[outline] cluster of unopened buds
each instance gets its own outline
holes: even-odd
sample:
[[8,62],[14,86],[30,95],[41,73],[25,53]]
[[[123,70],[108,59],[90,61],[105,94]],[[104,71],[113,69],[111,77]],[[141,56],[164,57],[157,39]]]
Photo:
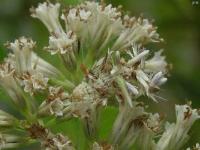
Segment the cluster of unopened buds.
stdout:
[[[8,42],[6,45],[10,52],[8,56],[0,66],[0,84],[4,90],[10,97],[21,117],[12,115],[0,109],[0,149],[15,148],[24,144],[31,144],[35,142],[40,142],[41,148],[48,150],[73,150],[78,148],[64,133],[54,133],[47,125],[57,119],[57,121],[69,120],[73,118],[78,118],[82,123],[86,137],[90,140],[87,149],[98,150],[127,150],[131,149],[148,150],[177,150],[182,149],[189,137],[188,133],[194,122],[200,118],[198,109],[192,109],[190,104],[175,106],[176,116],[176,123],[165,122],[162,116],[157,113],[153,114],[145,111],[146,106],[139,98],[142,96],[146,96],[157,103],[164,99],[158,93],[161,87],[167,80],[169,66],[162,55],[163,50],[153,53],[144,47],[148,43],[163,42],[155,28],[150,21],[141,17],[137,18],[128,16],[122,12],[120,7],[116,8],[111,5],[89,1],[86,1],[81,4],[62,11],[62,15],[60,15],[60,3],[53,4],[49,2],[42,3],[36,8],[31,8],[31,16],[40,20],[47,28],[50,34],[49,41],[49,45],[44,48],[52,57],[59,56],[61,67],[51,64],[37,55],[34,51],[36,43],[28,38],[22,37],[12,42]],[[108,107],[113,107],[118,108],[118,114],[115,120],[109,137],[102,142],[98,137],[99,127],[99,118],[102,109],[106,109]],[[60,21],[60,19],[64,20],[65,26],[65,30]],[[200,149],[198,143],[193,149]]]

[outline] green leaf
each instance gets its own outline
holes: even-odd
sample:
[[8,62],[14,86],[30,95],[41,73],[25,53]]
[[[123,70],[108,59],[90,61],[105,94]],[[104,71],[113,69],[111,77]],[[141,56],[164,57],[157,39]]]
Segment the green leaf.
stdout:
[[103,108],[100,114],[99,129],[99,139],[103,141],[106,139],[108,139],[110,134],[112,130],[112,126],[115,120],[118,113],[118,109],[116,107],[108,106],[104,109]]
[[61,123],[58,119],[55,125],[54,126],[53,125],[51,130],[55,133],[62,133],[68,137],[69,137],[69,138],[72,142],[74,146],[75,146],[77,150],[83,150],[87,149],[88,145],[86,138],[83,131],[83,128],[79,119],[75,118],[73,118],[73,119],[62,122]]
[[6,56],[7,54],[6,50],[1,47],[0,48],[0,62],[2,62]]

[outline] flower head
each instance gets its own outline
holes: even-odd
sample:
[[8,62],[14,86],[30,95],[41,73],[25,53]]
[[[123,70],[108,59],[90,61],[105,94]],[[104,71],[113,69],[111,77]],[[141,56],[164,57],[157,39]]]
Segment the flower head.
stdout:
[[[157,32],[157,28],[153,26],[152,22],[142,17],[132,17],[121,11],[121,7],[115,7],[109,4],[88,1],[82,3],[63,10],[60,17],[60,3],[53,4],[49,2],[40,3],[37,8],[31,8],[31,16],[40,20],[47,28],[49,32],[49,44],[44,49],[48,51],[52,55],[58,55],[57,63],[56,67],[40,57],[34,51],[36,43],[29,38],[22,37],[5,45],[12,51],[0,66],[0,84],[12,99],[16,106],[20,114],[20,119],[0,110],[0,127],[4,129],[0,136],[0,148],[14,148],[24,141],[31,143],[36,141],[40,142],[42,149],[49,150],[74,150],[76,146],[74,147],[71,140],[62,133],[54,133],[49,128],[57,127],[57,123],[75,118],[83,126],[85,137],[88,138],[85,145],[94,150],[130,149],[134,146],[142,150],[176,150],[181,149],[188,138],[188,133],[193,123],[200,118],[199,113],[196,109],[192,109],[190,105],[176,105],[176,122],[171,124],[167,122],[165,125],[165,131],[162,130],[162,123],[164,122],[158,113],[150,113],[146,111],[146,105],[138,98],[144,95],[159,103],[159,97],[157,94],[163,84],[167,82],[168,66],[164,56],[161,55],[162,51],[155,52],[154,56],[151,57],[151,49],[143,48],[147,43],[158,42],[162,41]],[[101,126],[101,119],[106,119],[107,116],[100,117],[108,107],[116,110],[117,116],[113,124],[110,137],[104,141],[99,141],[98,131]],[[26,135],[22,138],[10,133],[12,131],[21,135]],[[65,29],[62,26],[61,21],[64,21]],[[199,149],[198,143],[194,149]]]
[[24,74],[21,77],[21,85],[24,86],[24,91],[27,92],[31,93],[32,94],[35,92],[33,91],[43,90],[47,88],[47,84],[49,79],[43,76],[43,74],[35,72],[33,73],[28,72]]
[[57,2],[54,6],[54,4],[47,2],[43,2],[45,3],[40,3],[37,8],[32,8],[31,11],[32,14],[31,15],[32,17],[40,19],[45,25],[48,28],[49,32],[54,32],[58,33],[62,32],[62,28],[59,22],[59,14],[60,4],[58,3]]
[[172,149],[177,148],[175,149],[180,149],[183,144],[188,140],[188,133],[190,129],[194,122],[200,118],[200,117],[197,110],[196,109],[192,109],[191,106],[187,105],[176,105],[176,123],[174,124],[170,124],[168,123],[167,122],[165,131],[160,139],[157,144],[156,149],[157,150],[165,150]]
[[46,48],[47,50],[51,52],[52,56],[53,55],[57,53],[63,54],[68,53],[73,53],[74,50],[75,52],[76,44],[76,35],[71,31],[70,31],[66,34],[64,33],[59,36],[55,35],[52,35],[49,39],[49,47]]

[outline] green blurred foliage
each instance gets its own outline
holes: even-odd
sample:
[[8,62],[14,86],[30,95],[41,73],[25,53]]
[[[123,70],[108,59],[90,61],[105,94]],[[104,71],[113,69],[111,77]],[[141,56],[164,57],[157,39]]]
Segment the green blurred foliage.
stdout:
[[[173,120],[174,112],[174,103],[184,103],[190,99],[193,103],[193,107],[200,107],[200,92],[199,88],[200,84],[200,11],[200,0],[198,5],[192,5],[192,0],[114,0],[106,0],[107,3],[111,3],[116,6],[121,5],[123,6],[123,10],[128,11],[129,14],[136,16],[140,16],[141,14],[146,18],[152,19],[157,27],[160,34],[166,41],[162,43],[153,45],[149,45],[150,50],[158,50],[164,48],[167,59],[173,65],[167,85],[164,86],[161,92],[161,96],[167,99],[167,101],[156,104],[148,100],[144,101],[150,106],[150,110],[157,111],[161,113],[167,114],[169,119]],[[7,41],[12,41],[21,36],[32,37],[37,43],[37,47],[36,51],[39,55],[57,66],[61,66],[59,63],[55,63],[57,59],[56,57],[52,57],[41,49],[48,44],[48,33],[45,27],[36,19],[30,18],[29,8],[36,5],[43,0],[0,0],[0,61],[2,61],[8,51],[2,45]],[[63,129],[67,135],[74,140],[78,138],[81,147],[86,147],[85,142],[83,137],[83,133],[80,122],[75,119],[69,122],[65,122],[56,124],[56,128],[53,128],[55,132],[61,132]],[[111,124],[114,120],[117,113],[116,109],[110,108],[102,112],[100,131],[99,139],[103,140],[108,136],[111,128]],[[0,108],[7,109],[12,113],[17,113],[17,110],[10,109],[12,105],[9,101],[8,103],[9,98],[5,96],[2,90],[0,90]],[[200,143],[200,123],[196,123],[193,130],[191,132],[192,139],[190,140],[190,144],[196,143],[198,140]],[[82,0],[59,0],[59,1],[68,5],[74,5]]]

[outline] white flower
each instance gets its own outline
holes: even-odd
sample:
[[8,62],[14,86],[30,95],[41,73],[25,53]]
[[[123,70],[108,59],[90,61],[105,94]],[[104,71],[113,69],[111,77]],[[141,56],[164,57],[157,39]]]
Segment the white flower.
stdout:
[[[20,106],[21,105],[22,107],[24,103],[23,100],[21,93],[19,91],[20,86],[18,84],[15,78],[15,69],[13,65],[13,62],[9,59],[6,59],[7,62],[6,62],[2,64],[0,64],[0,84],[4,89],[7,93],[12,99],[14,103]],[[12,63],[10,63],[11,61]]]
[[149,50],[144,50],[144,51],[139,54],[138,54],[128,61],[128,65],[130,65],[131,66],[145,58],[145,56],[147,56],[149,52]]
[[[77,9],[75,8],[73,8],[69,10],[67,18],[70,20],[75,20],[80,18],[77,16]],[[62,19],[65,19],[64,13],[62,16]]]
[[6,61],[5,62],[9,63],[9,67],[10,67],[14,68],[19,75],[21,75],[25,72],[35,70],[39,72],[43,73],[48,76],[56,76],[60,74],[60,72],[53,66],[44,60],[39,57],[33,52],[33,48],[34,48],[36,43],[30,39],[23,37],[22,37],[12,42],[7,44],[7,47],[12,50],[12,53],[10,53],[8,58],[4,60]]
[[135,22],[136,21],[137,21],[135,17],[131,17],[127,15],[126,14],[123,18],[123,25],[127,28],[131,28]]
[[51,87],[53,86],[49,87],[49,95],[47,99],[48,99],[48,101],[56,100],[56,99],[60,100],[64,100],[68,98],[69,94],[68,96],[68,93],[64,92],[64,89],[61,87]]
[[72,145],[71,141],[66,137],[61,134],[58,134],[52,138],[52,140],[54,143],[53,147],[59,150],[75,150]]
[[188,133],[190,129],[196,120],[198,120],[200,117],[197,110],[196,109],[192,109],[190,106],[186,105],[176,105],[176,122],[175,124],[171,124],[167,123],[166,126],[166,130],[158,142],[156,148],[156,150],[161,150],[176,149],[180,149],[185,143],[188,139]]
[[12,42],[7,45],[8,48],[12,50],[14,54],[14,58],[13,58],[15,62],[15,68],[18,73],[22,73],[26,71],[30,71],[32,68],[32,53],[33,53],[32,51],[35,46],[36,43],[34,42],[30,39],[23,37],[20,38],[16,40],[12,43]]
[[161,56],[162,50],[159,51],[155,53],[153,58],[150,59],[145,61],[145,71],[150,72],[157,72],[161,71],[165,73],[167,70],[166,71],[167,66],[167,62],[165,60],[165,56]]
[[132,45],[130,44],[134,44],[140,42],[140,43],[157,42],[161,41],[162,39],[159,38],[159,34],[156,32],[156,28],[154,27],[153,26],[147,19],[139,18],[138,19],[126,17],[126,23],[128,19],[129,21],[131,25],[127,27],[127,23],[125,24],[123,29],[118,38],[111,49],[114,50],[121,50],[126,49]]
[[74,150],[74,146],[73,148],[71,141],[65,136],[59,133],[60,134],[54,134],[48,129],[38,123],[34,123],[36,124],[31,124],[30,127],[27,128],[27,132],[28,130],[31,137],[31,138],[36,139],[41,143],[41,148],[47,150]]
[[14,74],[15,70],[14,66],[12,64],[8,63],[2,63],[4,64],[0,64],[0,79],[5,77],[8,76],[12,76]]
[[59,116],[63,116],[64,102],[60,100],[55,100],[51,102],[50,103],[49,110],[51,115]]
[[67,35],[66,33],[63,33],[61,34],[57,37],[56,35],[50,36],[49,41],[49,45],[46,49],[51,52],[52,56],[53,55],[57,53],[63,54],[67,53],[71,53],[71,52],[75,51],[76,40],[77,40],[76,36],[72,31],[68,31]]
[[87,21],[90,16],[91,16],[91,12],[89,11],[83,10],[85,9],[81,9],[79,10],[80,14],[80,19],[86,21]]
[[23,37],[18,38],[20,39],[16,39],[12,44],[12,42],[7,44],[7,48],[8,47],[13,50],[14,54],[16,51],[21,51],[19,50],[23,51],[26,51],[31,50],[35,47],[36,43],[37,42],[35,42],[31,39]]
[[83,82],[77,86],[73,91],[71,97],[73,101],[84,101],[88,102],[86,101],[90,102],[97,101],[100,99],[98,92],[87,83],[85,82]]
[[104,7],[105,6],[100,6],[99,8],[99,12],[102,13],[110,18],[111,18],[111,20],[115,21],[117,19],[121,17],[121,12],[117,10],[117,8],[111,6],[113,5],[110,4],[108,5]]
[[63,30],[60,24],[59,19],[59,15],[60,5],[59,3],[53,4],[48,2],[45,2],[41,4],[40,2],[39,6],[35,9],[30,10],[32,11],[32,15],[31,15],[32,17],[40,19],[44,24],[46,26],[50,33],[52,32],[59,33],[63,32]]
[[60,87],[49,87],[49,94],[46,100],[40,105],[39,110],[39,114],[42,115],[48,115],[63,116],[63,109],[66,107],[64,106],[68,106],[70,102],[68,101],[69,97],[68,93],[64,92],[64,90]]
[[163,73],[162,72],[158,72],[158,73],[154,75],[152,79],[151,78],[150,86],[153,87],[159,86],[163,84],[167,81],[167,78],[165,78]]
[[157,102],[158,100],[156,99],[157,97],[162,99],[162,98],[155,95],[156,92],[160,90],[159,86],[163,84],[167,81],[167,78],[165,78],[163,73],[161,72],[159,72],[152,77],[152,78],[151,80],[149,76],[148,78],[148,75],[141,70],[137,70],[136,73],[136,77],[139,82],[143,87],[145,91],[145,94],[152,99]]
[[47,141],[42,141],[42,147],[46,150],[55,150],[53,149],[60,150],[75,150],[73,146],[72,145],[71,141],[66,137],[61,134],[57,134],[59,135],[53,135],[53,136],[48,138],[48,139],[45,140]]
[[35,72],[31,73],[27,72],[28,73],[23,74],[21,78],[21,83],[23,87],[24,85],[24,91],[29,93],[31,94],[35,93],[33,92],[36,91],[43,90],[47,88],[47,84],[49,79],[45,77],[44,76],[42,73]]
[[[87,21],[91,15],[91,11],[88,11],[83,8],[79,8],[75,9],[77,8],[73,8],[69,10],[67,17],[68,21],[72,21],[76,20],[81,21]],[[65,18],[64,13],[61,18],[65,20]]]
[[147,120],[147,127],[151,129],[151,130],[155,132],[159,130],[160,126],[160,120],[161,122],[160,116],[157,112],[156,114],[150,114],[148,119]]
[[150,82],[150,80],[148,76],[141,70],[137,70],[136,73],[136,77],[137,79],[144,88],[147,93],[148,93],[149,87],[148,82]]
[[119,113],[114,123],[111,138],[111,143],[114,145],[119,145],[117,146],[121,149],[130,149],[131,145],[135,142],[137,138],[140,134],[142,131],[145,124],[145,121],[147,117],[144,111],[144,108],[137,103],[138,102],[133,101],[133,106],[131,107],[128,105],[121,105],[119,109]]
[[[100,51],[101,50],[105,48],[106,49],[108,45],[111,41],[113,37],[117,36],[122,28],[122,24],[120,20],[121,19],[116,20],[119,15],[119,12],[117,12],[116,8],[112,8],[111,5],[105,7],[97,3],[93,2],[89,2],[87,1],[86,3],[79,5],[74,8],[71,9],[62,15],[61,18],[65,21],[66,27],[67,30],[71,30],[75,32],[80,39],[81,43],[80,47],[84,47],[87,46],[89,50],[90,48],[95,49]],[[88,44],[86,45],[83,43],[87,42]]]
[[132,92],[133,95],[138,95],[139,93],[139,92],[136,87],[128,82],[125,82],[129,91]]

